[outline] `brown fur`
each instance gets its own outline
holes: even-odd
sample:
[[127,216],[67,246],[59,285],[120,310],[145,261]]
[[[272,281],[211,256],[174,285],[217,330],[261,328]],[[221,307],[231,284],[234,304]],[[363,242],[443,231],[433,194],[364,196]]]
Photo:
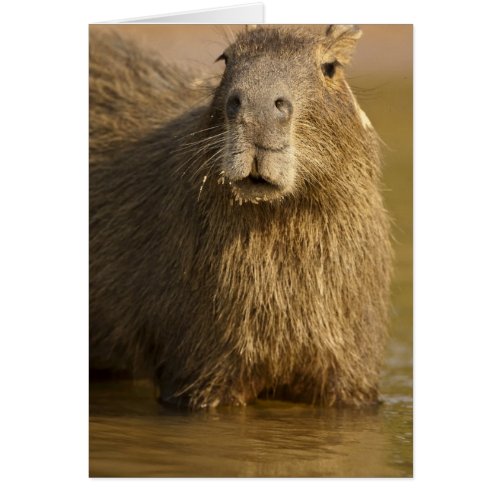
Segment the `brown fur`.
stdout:
[[[288,73],[287,87],[294,106],[291,128],[282,135],[293,140],[287,153],[293,173],[283,191],[267,200],[240,192],[231,158],[233,141],[248,141],[248,134],[230,127],[223,111],[230,87],[243,73],[229,63],[218,87],[210,95],[194,75],[164,65],[117,36],[91,36],[90,59],[90,297],[91,367],[145,370],[156,379],[162,401],[196,408],[226,404],[246,404],[261,394],[320,404],[363,404],[378,401],[377,385],[386,332],[391,256],[388,219],[380,195],[380,166],[378,142],[373,129],[363,126],[356,103],[339,66],[333,78],[324,77],[320,64],[334,57],[347,63],[359,30],[334,27],[324,37],[292,29],[261,29],[241,34],[230,48],[230,56],[247,65],[257,64]],[[287,167],[279,156],[269,154],[271,165],[274,172]],[[277,74],[268,70],[274,82]]]

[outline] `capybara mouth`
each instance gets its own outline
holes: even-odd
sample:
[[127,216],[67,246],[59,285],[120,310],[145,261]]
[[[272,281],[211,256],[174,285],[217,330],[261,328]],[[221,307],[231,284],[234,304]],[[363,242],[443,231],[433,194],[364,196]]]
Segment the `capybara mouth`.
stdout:
[[262,201],[268,201],[279,198],[283,196],[283,191],[281,187],[261,175],[252,173],[246,177],[232,183],[233,188],[233,192],[237,201],[241,202],[247,202],[258,203]]
[[269,185],[273,186],[273,183],[267,180],[259,174],[256,174],[250,173],[250,175],[246,178],[251,184],[256,185]]
[[[236,201],[240,203],[249,202],[256,204],[260,202],[268,202],[273,200],[282,199],[290,189],[291,184],[291,179],[292,163],[289,156],[290,152],[288,146],[275,150],[263,151],[263,148],[255,146],[253,150],[245,154],[234,157],[233,161],[240,173],[240,175],[231,179],[232,190]],[[251,159],[249,163],[249,153]]]

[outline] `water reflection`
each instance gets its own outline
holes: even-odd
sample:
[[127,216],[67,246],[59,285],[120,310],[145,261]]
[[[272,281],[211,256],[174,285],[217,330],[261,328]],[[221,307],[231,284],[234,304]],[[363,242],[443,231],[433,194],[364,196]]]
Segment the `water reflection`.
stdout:
[[225,408],[204,412],[178,412],[157,406],[152,397],[152,387],[146,382],[117,382],[95,384],[92,389],[90,434],[91,476],[296,476],[399,476],[411,474],[411,453],[401,453],[401,442],[411,443],[411,435],[408,431],[408,423],[411,419],[411,401],[390,401],[380,406],[361,410],[312,408],[308,406],[274,401],[260,401],[255,405],[242,408]]

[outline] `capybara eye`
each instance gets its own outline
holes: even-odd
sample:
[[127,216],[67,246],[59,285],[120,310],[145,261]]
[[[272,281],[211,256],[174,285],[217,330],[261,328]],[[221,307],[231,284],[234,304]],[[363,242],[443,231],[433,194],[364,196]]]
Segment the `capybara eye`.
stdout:
[[223,60],[226,64],[228,59],[226,54],[224,53],[223,53],[214,61],[217,62]]
[[334,76],[336,68],[338,64],[335,60],[334,62],[324,63],[321,65],[322,71],[325,76],[329,78],[331,78]]

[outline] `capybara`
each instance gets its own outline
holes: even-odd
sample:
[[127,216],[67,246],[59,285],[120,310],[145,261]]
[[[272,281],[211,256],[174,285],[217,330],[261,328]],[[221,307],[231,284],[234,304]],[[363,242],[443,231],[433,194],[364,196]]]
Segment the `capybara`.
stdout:
[[154,378],[160,402],[195,409],[225,405],[245,405],[258,397],[279,398],[326,406],[371,404],[378,401],[378,379],[386,336],[391,268],[390,222],[382,202],[379,139],[348,86],[344,72],[362,31],[351,25],[332,25],[320,33],[292,27],[258,27],[241,32],[219,58],[226,70],[217,81],[164,63],[116,34],[90,36],[90,369],[131,370]]

